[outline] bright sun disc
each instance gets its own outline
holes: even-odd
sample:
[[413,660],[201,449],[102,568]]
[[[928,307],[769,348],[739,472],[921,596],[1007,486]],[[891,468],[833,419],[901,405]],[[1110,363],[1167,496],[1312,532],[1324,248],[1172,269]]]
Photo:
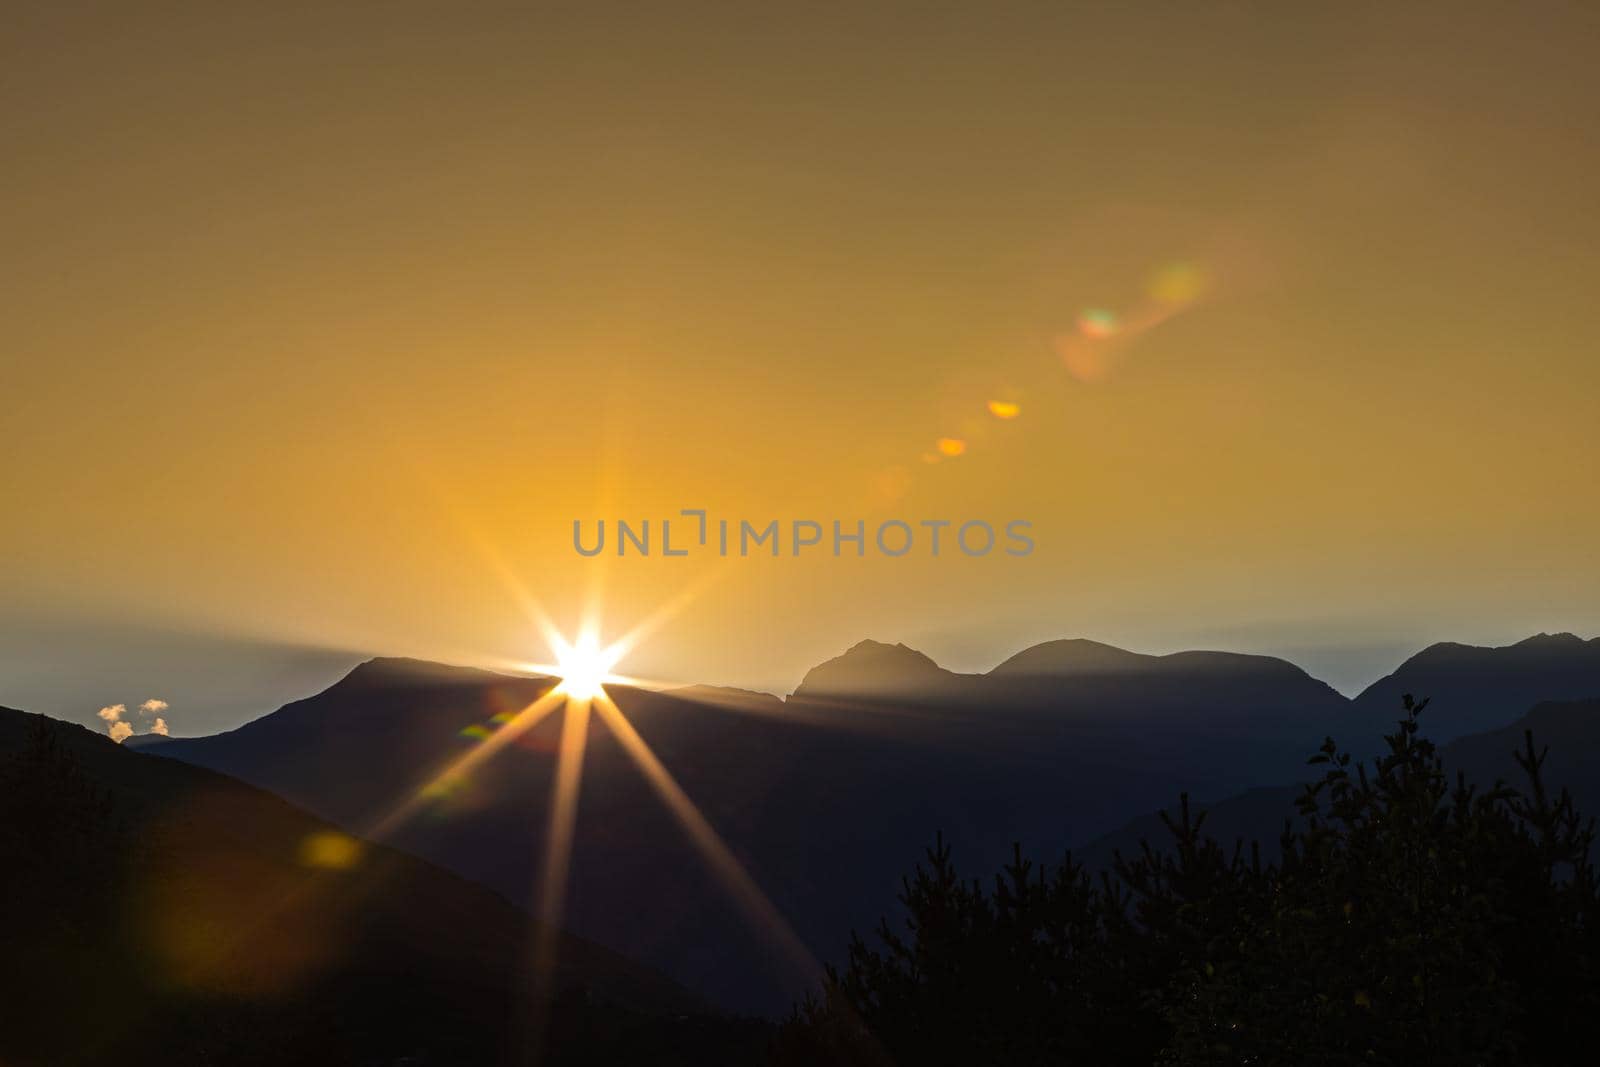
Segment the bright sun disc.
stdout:
[[579,638],[577,642],[557,649],[558,666],[562,680],[561,689],[575,700],[590,700],[600,694],[617,657],[610,649],[600,649],[598,642],[590,634]]

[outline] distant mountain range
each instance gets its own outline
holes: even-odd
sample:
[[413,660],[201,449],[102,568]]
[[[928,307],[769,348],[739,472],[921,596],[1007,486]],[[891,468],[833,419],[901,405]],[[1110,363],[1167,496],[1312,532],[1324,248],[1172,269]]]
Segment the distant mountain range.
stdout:
[[[423,860],[357,840],[271,794],[200,767],[141,755],[77,726],[0,707],[0,996],[6,1022],[0,1029],[0,1061],[9,1065],[521,1062],[518,1042],[528,1040],[529,962],[538,925],[499,895]],[[554,1063],[608,1048],[624,1062],[641,1048],[684,1047],[683,1063],[720,1062],[729,1043],[761,1048],[762,1038],[713,1017],[702,1002],[660,974],[577,937],[558,935]]]
[[1292,728],[1325,715],[1329,731],[1382,731],[1392,724],[1403,693],[1430,694],[1436,707],[1429,727],[1437,742],[1499,726],[1540,700],[1580,699],[1600,692],[1600,639],[1543,633],[1505,647],[1482,647],[1451,643],[1432,644],[1349,700],[1294,665],[1274,657],[1199,651],[1150,656],[1085,639],[1057,640],[1029,647],[984,674],[958,674],[943,669],[928,657],[905,646],[865,641],[808,672],[790,701],[982,708],[1001,703],[1017,708],[1041,708],[1082,718],[1121,719],[1130,714],[1208,729],[1227,724]]
[[[1302,778],[1305,758],[1330,732],[1360,752],[1375,750],[1405,691],[1436,697],[1426,719],[1430,735],[1441,741],[1512,722],[1540,701],[1600,697],[1600,641],[1541,635],[1501,650],[1433,645],[1351,701],[1283,659],[1214,652],[1148,656],[1085,640],[1054,641],[1025,650],[985,674],[954,674],[906,646],[865,641],[812,670],[788,699],[704,685],[664,693],[613,687],[617,703],[813,952],[834,958],[850,929],[872,926],[925,844],[941,830],[971,870],[992,869],[1019,839],[1037,853],[1099,839],[1186,792],[1208,801]],[[357,832],[377,825],[497,722],[550,689],[553,679],[512,677],[409,660],[366,662],[330,689],[224,734],[160,742],[149,751],[231,773]],[[604,727],[593,724],[583,777],[567,921],[571,929],[665,972],[723,1005],[750,1011],[782,1011],[803,988],[803,980],[777,966],[769,938],[744,926],[728,895]],[[559,716],[554,716],[481,768],[464,787],[393,830],[386,841],[500,891],[513,900],[532,903],[544,846]]]

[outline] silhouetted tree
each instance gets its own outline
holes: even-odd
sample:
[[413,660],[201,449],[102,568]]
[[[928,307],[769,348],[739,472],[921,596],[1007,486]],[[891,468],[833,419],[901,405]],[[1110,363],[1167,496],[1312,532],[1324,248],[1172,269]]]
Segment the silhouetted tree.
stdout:
[[873,945],[853,935],[846,965],[787,1022],[776,1045],[778,1063],[919,1064],[1165,1063],[1170,1064],[1563,1064],[1584,1061],[1572,1036],[1600,1004],[1595,968],[1600,899],[1589,855],[1595,834],[1564,790],[1551,796],[1531,734],[1517,757],[1528,783],[1520,793],[1499,782],[1482,791],[1448,775],[1417,723],[1426,703],[1406,697],[1404,718],[1371,769],[1355,763],[1328,738],[1311,761],[1324,772],[1299,798],[1300,824],[1286,823],[1278,862],[1264,864],[1258,846],[1225,848],[1202,834],[1204,819],[1182,797],[1176,817],[1161,813],[1172,839],[1163,850],[1146,844],[1096,879],[1069,858],[1054,871],[1024,859],[1020,848],[990,888],[961,880],[942,840],[903,884],[904,932],[882,921]]

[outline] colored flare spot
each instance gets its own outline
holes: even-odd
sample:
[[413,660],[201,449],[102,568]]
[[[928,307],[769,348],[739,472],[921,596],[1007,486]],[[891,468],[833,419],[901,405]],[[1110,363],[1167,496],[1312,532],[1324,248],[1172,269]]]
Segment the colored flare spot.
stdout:
[[987,405],[989,412],[998,419],[1011,419],[1017,417],[1020,413],[1020,405],[1012,402],[997,400],[990,400]]
[[491,730],[480,724],[473,724],[459,731],[458,736],[465,739],[480,741],[488,739],[492,734]]
[[1206,276],[1199,267],[1191,263],[1175,262],[1161,267],[1151,276],[1147,290],[1150,297],[1163,304],[1178,305],[1192,303],[1204,294],[1207,284]]
[[940,438],[937,444],[939,452],[948,457],[954,457],[962,455],[966,449],[966,444],[964,440],[957,438]]
[[1080,382],[1093,383],[1105,380],[1110,370],[1108,358],[1112,346],[1097,344],[1077,334],[1069,334],[1057,338],[1055,347],[1069,373]]
[[1078,317],[1078,328],[1084,336],[1096,339],[1109,338],[1118,332],[1119,324],[1115,313],[1105,309],[1096,308],[1086,310]]
[[299,858],[303,866],[315,868],[340,870],[349,869],[359,862],[363,846],[357,839],[336,831],[321,831],[307,836],[301,843]]

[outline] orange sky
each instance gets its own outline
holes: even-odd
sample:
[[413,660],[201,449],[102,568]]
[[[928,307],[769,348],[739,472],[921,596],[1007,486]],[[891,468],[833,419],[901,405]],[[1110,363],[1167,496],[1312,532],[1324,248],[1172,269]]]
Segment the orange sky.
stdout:
[[[1596,280],[1600,12],[1582,5],[1353,5],[1043,3],[964,5],[576,5],[539,11],[475,5],[258,5],[255,11],[37,10],[12,16],[0,42],[0,318],[5,324],[0,466],[0,642],[43,612],[450,659],[545,656],[531,625],[482,545],[566,627],[600,566],[571,551],[572,519],[656,518],[698,505],[730,519],[1029,518],[1039,547],[1029,558],[753,559],[731,563],[624,667],[646,676],[790,689],[804,669],[864,636],[912,642],[955,668],[985,668],[1028,642],[1082,634],[1150,651],[1197,645],[1288,653],[1341,685],[1391,669],[1387,651],[1440,638],[1502,642],[1539,630],[1600,631]],[[620,632],[705,579],[716,561],[649,558],[604,563],[607,631]],[[1089,374],[1072,361],[1088,310],[1106,310],[1119,330]],[[1186,263],[1192,285],[1177,304],[1159,299],[1161,272]],[[963,440],[963,455],[926,465],[940,438]],[[990,399],[1018,404],[1015,419],[988,414]]]

